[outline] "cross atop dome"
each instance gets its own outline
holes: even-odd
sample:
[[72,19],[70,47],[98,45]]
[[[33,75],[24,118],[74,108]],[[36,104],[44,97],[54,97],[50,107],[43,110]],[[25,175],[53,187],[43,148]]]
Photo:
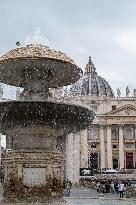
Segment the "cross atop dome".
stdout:
[[96,69],[92,61],[91,56],[89,56],[89,60],[87,64],[86,65],[85,69],[85,73],[91,73],[96,72]]
[[87,63],[92,64],[91,56],[89,56],[89,62]]

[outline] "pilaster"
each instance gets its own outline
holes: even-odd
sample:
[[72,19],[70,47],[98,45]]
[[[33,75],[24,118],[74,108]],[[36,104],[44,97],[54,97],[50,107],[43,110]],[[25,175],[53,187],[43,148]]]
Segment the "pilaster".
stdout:
[[72,183],[73,179],[73,133],[72,133],[66,136],[66,179],[70,180]]
[[1,164],[1,146],[2,134],[0,132],[0,166]]
[[100,167],[101,169],[106,167],[105,164],[105,148],[104,133],[104,126],[101,125],[99,128],[99,133],[100,147]]
[[109,124],[107,127],[107,168],[111,168],[112,170],[113,166],[112,151],[111,134],[111,127]]
[[88,150],[87,135],[87,129],[80,132],[80,150],[81,156],[80,163],[80,167],[88,167]]
[[74,133],[73,144],[74,148],[73,146],[74,153],[73,154],[73,159],[74,163],[73,164],[74,168],[73,169],[74,171],[73,176],[74,174],[73,179],[74,182],[78,182],[79,181],[79,177],[80,173],[79,174],[80,166],[80,133]]
[[119,167],[120,169],[124,168],[124,146],[123,131],[123,127],[121,124],[119,127]]

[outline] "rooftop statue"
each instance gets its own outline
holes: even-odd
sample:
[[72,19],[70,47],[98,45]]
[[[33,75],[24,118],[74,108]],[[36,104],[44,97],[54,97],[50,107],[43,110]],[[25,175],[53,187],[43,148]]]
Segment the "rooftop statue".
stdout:
[[120,97],[121,96],[121,92],[119,88],[117,88],[117,97]]
[[126,86],[126,97],[129,97],[130,91],[129,86]]
[[136,98],[136,89],[134,89],[133,93],[133,97]]

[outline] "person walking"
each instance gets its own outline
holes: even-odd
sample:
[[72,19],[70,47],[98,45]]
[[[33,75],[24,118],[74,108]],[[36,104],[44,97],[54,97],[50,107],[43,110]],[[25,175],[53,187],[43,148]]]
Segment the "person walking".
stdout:
[[67,178],[64,182],[65,194],[66,197],[70,197],[70,192],[72,185],[71,180],[70,182]]
[[119,185],[119,182],[117,181],[115,181],[114,184],[114,189],[118,195],[119,190],[118,192]]
[[97,191],[99,194],[100,190],[100,182],[98,182],[97,185]]
[[110,185],[108,181],[106,181],[105,186],[106,193],[110,193]]
[[111,181],[110,186],[111,192],[114,193],[115,191],[114,187],[114,183],[115,182]]
[[120,198],[123,198],[124,187],[124,183],[122,181],[119,185],[119,186],[118,190],[120,194]]

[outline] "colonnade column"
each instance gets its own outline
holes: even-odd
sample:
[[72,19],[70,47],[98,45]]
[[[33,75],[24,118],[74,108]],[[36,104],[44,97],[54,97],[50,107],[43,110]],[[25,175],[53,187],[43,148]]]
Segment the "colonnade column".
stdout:
[[66,136],[66,179],[70,180],[72,183],[73,179],[73,133],[72,133]]
[[[134,138],[136,143],[136,124],[134,125],[134,136],[135,138]],[[134,166],[136,170],[136,157],[135,157],[135,159],[134,159]],[[136,155],[135,155],[136,156]]]
[[136,139],[136,125],[134,125],[134,129],[135,131],[134,133],[135,137],[135,141]]
[[120,170],[122,168],[124,168],[124,148],[123,144],[124,146],[123,137],[123,126],[120,126],[119,129],[119,166]]
[[73,180],[74,182],[78,182],[79,181],[80,169],[80,133],[78,132],[79,133],[74,133],[73,146],[74,146],[73,151],[74,149],[73,161],[74,159],[73,168],[74,172],[73,176]]
[[99,133],[100,137],[99,135],[100,145],[100,167],[101,169],[106,167],[105,164],[105,148],[104,133],[104,127],[102,126],[101,125],[99,129]]
[[87,135],[87,129],[80,132],[80,150],[81,156],[80,163],[80,167],[84,168],[85,166],[87,169],[88,165],[88,150]]
[[111,126],[107,126],[107,168],[113,168],[112,151],[111,136]]
[[0,132],[0,166],[1,164],[1,146],[2,134]]

